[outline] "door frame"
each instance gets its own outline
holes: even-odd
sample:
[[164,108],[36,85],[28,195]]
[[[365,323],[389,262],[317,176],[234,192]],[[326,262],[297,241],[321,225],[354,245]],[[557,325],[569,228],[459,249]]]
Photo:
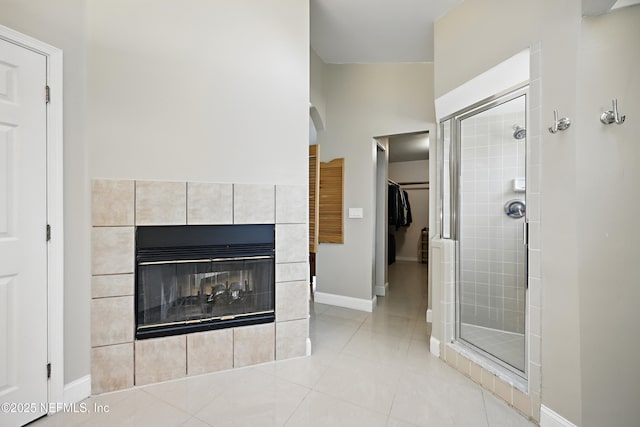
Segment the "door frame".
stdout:
[[[529,286],[528,263],[529,247],[526,236],[524,238],[524,266],[525,302],[524,307],[525,313],[524,320],[524,366],[522,370],[495,356],[483,348],[461,336],[461,319],[462,257],[461,238],[462,234],[461,219],[462,193],[460,189],[462,178],[461,173],[462,151],[462,122],[466,119],[521,97],[525,97],[524,105],[525,127],[528,127],[529,101],[530,86],[528,80],[519,85],[504,92],[481,101],[454,114],[452,118],[452,126],[454,130],[451,141],[453,164],[452,172],[454,176],[452,188],[453,197],[455,197],[452,225],[452,233],[455,245],[455,339],[483,355],[500,366],[527,381],[529,372],[528,339],[529,335],[527,317],[528,296],[526,292]],[[525,214],[523,225],[525,231],[529,220],[529,216]],[[525,154],[525,171],[527,168],[527,159]],[[525,191],[525,202],[529,192]]]
[[[46,56],[46,66],[47,84],[50,88],[50,101],[47,105],[46,113],[47,163],[47,221],[51,228],[51,239],[48,245],[47,273],[48,285],[47,299],[48,313],[48,341],[47,345],[48,361],[52,366],[50,378],[48,382],[48,403],[64,402],[64,319],[63,315],[64,295],[64,278],[63,189],[63,54],[62,50],[4,26],[0,25],[0,39]],[[58,405],[49,405],[50,410],[55,410]],[[43,103],[45,94],[43,87]],[[45,238],[45,229],[42,236]]]

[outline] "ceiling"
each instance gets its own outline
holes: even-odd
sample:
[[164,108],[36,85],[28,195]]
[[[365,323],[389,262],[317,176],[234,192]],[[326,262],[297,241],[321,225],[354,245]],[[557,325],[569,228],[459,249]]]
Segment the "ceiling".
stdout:
[[428,160],[429,156],[429,132],[424,132],[422,133],[402,134],[389,137],[389,163],[423,160]]
[[[334,64],[357,63],[433,62],[434,56],[433,22],[464,0],[310,0],[311,46],[324,62]],[[640,0],[582,0],[583,15],[598,15],[614,9],[640,3]]]
[[433,62],[433,22],[463,0],[310,0],[311,46],[324,62],[336,64],[351,63],[418,62]]

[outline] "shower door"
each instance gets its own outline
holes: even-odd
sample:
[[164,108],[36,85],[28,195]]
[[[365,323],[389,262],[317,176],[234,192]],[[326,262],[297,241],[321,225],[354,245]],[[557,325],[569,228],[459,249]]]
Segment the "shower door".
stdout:
[[454,121],[456,141],[455,184],[457,201],[454,205],[457,248],[457,339],[483,353],[521,376],[526,377],[525,300],[527,284],[526,209],[525,167],[526,163],[526,88],[522,88],[505,96],[478,106],[456,117]]

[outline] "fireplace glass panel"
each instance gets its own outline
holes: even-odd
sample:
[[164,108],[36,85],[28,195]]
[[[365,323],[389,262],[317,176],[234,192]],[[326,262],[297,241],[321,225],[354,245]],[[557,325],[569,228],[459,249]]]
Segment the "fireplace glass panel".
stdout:
[[274,313],[274,274],[272,257],[250,257],[243,259],[188,261],[174,261],[139,263],[138,268],[138,299],[137,303],[138,317],[138,330],[175,325],[194,324],[241,318],[254,315]]

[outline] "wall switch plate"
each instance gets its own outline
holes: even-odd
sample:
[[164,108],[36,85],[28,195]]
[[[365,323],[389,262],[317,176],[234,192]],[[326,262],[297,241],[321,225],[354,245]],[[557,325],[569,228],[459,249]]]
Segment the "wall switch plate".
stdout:
[[363,208],[349,208],[348,211],[349,218],[363,218]]

